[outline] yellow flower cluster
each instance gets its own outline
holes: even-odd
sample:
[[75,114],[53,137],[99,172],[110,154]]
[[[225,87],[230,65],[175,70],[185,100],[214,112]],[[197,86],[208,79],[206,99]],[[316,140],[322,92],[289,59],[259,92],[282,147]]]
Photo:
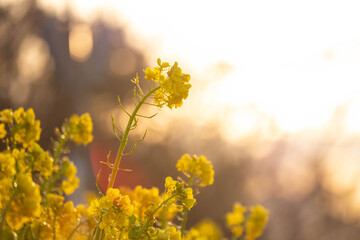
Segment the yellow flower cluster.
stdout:
[[87,219],[86,212],[86,208],[82,205],[78,205],[75,209],[73,202],[69,201],[64,203],[64,197],[59,195],[50,193],[51,194],[47,194],[46,199],[47,204],[43,207],[42,212],[40,218],[36,219],[33,224],[35,232],[37,229],[40,233],[40,238],[48,240],[57,239],[69,239],[72,235],[72,239],[88,239],[90,234],[88,233],[90,223]]
[[145,214],[147,209],[149,208],[151,204],[159,205],[161,202],[161,198],[159,195],[159,189],[154,187],[150,189],[143,188],[142,186],[136,186],[134,190],[130,192],[129,193],[130,199],[134,206],[134,214],[136,218],[141,220],[145,218],[146,214]]
[[214,171],[211,163],[203,156],[198,157],[194,154],[192,157],[188,154],[184,154],[178,161],[176,165],[176,167],[179,171],[187,173],[191,176],[197,178],[195,177],[199,177],[201,181],[200,186],[205,186],[213,184],[214,180]]
[[221,240],[222,238],[222,233],[221,229],[211,220],[207,219],[201,222],[194,227],[189,230],[184,237],[183,240]]
[[93,124],[90,115],[87,113],[80,116],[76,115],[76,114],[71,116],[67,124],[65,124],[65,128],[63,131],[68,135],[69,139],[78,144],[81,144],[86,145],[92,141],[93,137],[92,132],[93,128]]
[[247,208],[236,202],[233,207],[233,212],[226,214],[226,221],[227,225],[231,230],[235,238],[243,236],[244,230],[244,224],[245,222],[246,234],[246,240],[253,240],[261,236],[268,220],[268,212],[266,209],[259,205],[252,207],[248,217],[245,217],[245,213],[247,212]]
[[172,226],[167,226],[163,229],[155,228],[150,228],[148,232],[149,238],[151,240],[181,240],[181,231],[179,231],[176,227]]
[[0,126],[0,139],[4,138],[6,136],[7,132],[5,128],[5,124],[1,123]]
[[258,205],[251,208],[250,216],[246,223],[247,240],[253,240],[259,237],[262,233],[265,227],[268,220],[268,211],[261,206],[259,205]]
[[[193,197],[193,191],[191,187],[186,188],[184,187],[184,183],[180,183],[179,181],[174,180],[170,177],[165,178],[165,190],[164,199],[168,199],[174,197],[174,198],[178,197],[180,200],[183,206],[184,206],[189,210],[193,207],[195,202],[197,201]],[[179,209],[182,210],[182,208],[178,206]],[[176,201],[173,202],[176,203]]]
[[[92,141],[93,124],[89,114],[71,116],[57,132],[57,138],[51,151],[44,151],[37,142],[41,136],[40,121],[35,119],[34,110],[20,108],[14,111],[7,109],[0,112],[0,143],[6,146],[0,153],[0,239],[36,240],[38,239],[53,240],[87,239],[98,240],[127,239],[132,240],[148,239],[153,240],[223,240],[221,230],[212,222],[207,220],[187,230],[186,225],[188,213],[195,205],[194,193],[198,194],[198,188],[213,184],[214,180],[214,172],[212,164],[203,156],[185,154],[177,161],[176,168],[186,176],[185,180],[180,178],[176,180],[169,176],[165,179],[164,190],[161,194],[158,188],[149,189],[138,186],[133,189],[115,189],[111,183],[115,179],[122,155],[128,141],[128,133],[138,125],[137,117],[143,116],[136,113],[148,97],[153,96],[158,107],[166,105],[170,108],[180,107],[188,95],[190,75],[183,73],[176,62],[173,66],[158,59],[158,67],[145,69],[146,80],[157,82],[159,86],[152,89],[145,95],[141,89],[137,78],[133,81],[138,99],[134,112],[130,115],[126,130],[122,132],[114,125],[114,132],[118,129],[122,136],[118,154],[114,164],[106,163],[116,173],[111,175],[107,191],[98,198],[93,198],[87,208],[83,205],[74,206],[73,202],[65,200],[65,196],[74,192],[80,181],[76,175],[77,171],[75,164],[69,160],[64,149],[68,141],[86,145]],[[254,240],[261,235],[268,220],[268,211],[259,205],[248,210],[239,204],[235,204],[232,212],[226,215],[227,224],[233,234],[233,240],[246,234],[246,240]]]
[[[191,88],[191,84],[189,84],[190,79],[190,75],[182,73],[182,68],[178,67],[178,63],[176,61],[170,68],[170,64],[167,62],[162,63],[160,59],[157,59],[158,66],[153,69],[148,68],[144,71],[145,75],[145,79],[154,81],[159,83],[159,89],[155,93],[154,102],[158,107],[162,107],[163,105],[167,105],[170,109],[180,107],[182,106],[184,100],[188,97],[189,89]],[[162,73],[166,70],[166,76]]]
[[128,232],[130,225],[129,217],[134,213],[134,207],[130,200],[130,197],[127,195],[122,195],[118,189],[109,188],[105,196],[104,196],[99,199],[94,199],[92,200],[88,209],[88,214],[94,217],[98,225],[98,232],[102,231],[105,235],[105,239],[110,239],[115,236],[123,235],[123,232]]
[[68,195],[71,194],[78,188],[79,184],[80,181],[78,177],[76,177],[77,170],[75,165],[66,157],[64,157],[63,160],[63,166],[62,170],[63,176],[67,179],[63,181],[61,185],[61,189],[64,193]]
[[41,201],[40,190],[38,185],[33,182],[30,174],[20,173],[15,182],[16,187],[13,194],[14,194],[13,199],[10,204],[10,208],[5,218],[7,223],[12,229],[17,230],[21,229],[24,223],[28,222],[34,217],[39,217],[41,212],[41,207],[40,205]]
[[[41,132],[40,125],[40,121],[35,119],[35,115],[33,109],[29,109],[25,112],[23,108],[21,107],[14,112],[10,109],[6,109],[0,112],[0,118],[1,122],[3,122],[0,126],[0,140],[6,136],[7,132],[5,129],[5,123],[11,126],[15,125],[11,132],[11,137],[15,139],[16,142],[22,144],[25,148],[29,146],[34,142],[39,141]],[[14,122],[15,119],[15,124]]]
[[53,170],[53,159],[50,155],[50,153],[43,150],[40,146],[40,145],[35,142],[34,141],[29,149],[29,153],[31,153],[32,161],[34,166],[33,170],[38,172],[42,175],[46,177],[50,176]]
[[243,234],[244,228],[243,226],[242,226],[245,220],[244,214],[247,210],[246,207],[245,207],[238,203],[235,203],[233,207],[233,212],[227,214],[226,217],[226,222],[228,227],[229,225],[234,236],[239,237]]
[[[37,142],[40,137],[40,121],[35,119],[34,111],[29,108],[26,112],[22,107],[14,111],[7,109],[0,112],[0,140],[6,147],[0,154],[0,208],[1,212],[0,225],[0,239],[14,239],[10,236],[18,235],[17,239],[68,239],[72,236],[77,239],[88,239],[90,229],[90,225],[80,219],[88,219],[86,208],[80,204],[76,209],[71,201],[63,204],[64,198],[61,194],[70,194],[79,186],[79,180],[76,176],[76,167],[67,157],[59,158],[67,138],[59,135],[59,140],[55,143],[57,155],[43,150]],[[90,116],[78,119],[77,125],[73,123],[71,130],[79,136],[88,135],[88,124],[92,126]]]

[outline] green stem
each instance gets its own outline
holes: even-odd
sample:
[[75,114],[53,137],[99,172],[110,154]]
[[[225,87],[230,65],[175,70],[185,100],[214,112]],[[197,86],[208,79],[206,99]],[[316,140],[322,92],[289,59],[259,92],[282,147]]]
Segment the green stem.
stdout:
[[59,144],[56,148],[54,154],[54,163],[58,163],[57,162],[60,156],[62,150],[64,146],[68,139],[68,135],[62,134],[61,133]]
[[183,211],[183,217],[181,227],[181,236],[185,235],[184,234],[184,233],[186,226],[187,219],[188,213],[188,209],[185,207]]
[[[52,188],[54,184],[60,176],[60,171],[59,171],[54,175],[50,176],[46,178],[45,179],[43,183],[40,188],[40,192],[42,196],[46,196],[46,195]],[[54,152],[54,167],[57,163],[58,164],[60,156],[65,144],[68,140],[68,135],[62,134],[61,133],[59,144],[55,149]]]
[[88,221],[83,221],[79,223],[72,231],[68,237],[67,240],[70,240],[75,232],[77,231],[77,228],[78,230],[80,226],[87,222]]
[[132,126],[134,120],[138,111],[147,98],[151,96],[154,92],[158,90],[160,87],[156,87],[148,92],[146,95],[144,95],[138,104],[135,108],[128,122],[127,126],[120,144],[116,158],[114,165],[112,169],[112,173],[111,173],[109,182],[107,188],[108,189],[113,187],[119,167],[123,154],[123,153],[128,141],[128,136]]

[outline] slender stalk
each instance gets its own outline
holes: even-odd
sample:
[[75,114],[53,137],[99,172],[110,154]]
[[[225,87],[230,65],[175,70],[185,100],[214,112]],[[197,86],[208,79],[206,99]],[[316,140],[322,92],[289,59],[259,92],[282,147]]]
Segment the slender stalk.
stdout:
[[68,139],[68,135],[62,134],[61,133],[60,139],[61,139],[58,146],[56,148],[54,154],[54,161],[57,162],[60,156],[61,152],[64,147],[64,146]]
[[119,167],[123,154],[123,153],[128,141],[128,136],[132,126],[133,122],[135,119],[138,111],[147,98],[151,96],[154,92],[158,90],[160,87],[156,87],[148,92],[146,95],[144,95],[138,104],[135,108],[129,120],[122,139],[120,144],[116,158],[114,165],[112,169],[112,173],[111,173],[109,182],[107,188],[108,189],[113,187]]
[[67,239],[68,240],[70,240],[74,234],[80,227],[82,225],[87,222],[85,221],[83,221],[79,223],[72,231],[69,235]]

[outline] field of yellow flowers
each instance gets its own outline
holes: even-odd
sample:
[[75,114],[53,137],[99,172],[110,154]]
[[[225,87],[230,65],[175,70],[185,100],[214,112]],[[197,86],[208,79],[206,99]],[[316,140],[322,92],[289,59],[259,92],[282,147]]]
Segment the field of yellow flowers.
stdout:
[[[167,107],[171,109],[181,107],[188,96],[191,87],[189,74],[184,74],[176,62],[172,65],[157,59],[157,67],[144,69],[148,87],[146,91],[141,88],[138,76],[133,79],[135,108],[131,114],[123,107],[119,98],[119,105],[129,119],[125,129],[118,127],[112,115],[113,130],[120,143],[115,162],[102,162],[112,169],[105,194],[98,187],[99,195],[86,204],[75,206],[72,201],[65,201],[65,196],[73,193],[79,185],[80,179],[76,176],[77,170],[74,164],[67,156],[69,151],[67,146],[69,142],[86,145],[92,141],[93,124],[89,114],[71,116],[56,132],[57,138],[50,151],[45,151],[38,143],[41,132],[40,121],[36,120],[34,112],[31,108],[26,110],[19,108],[15,110],[7,109],[0,111],[0,220],[0,239],[34,240],[39,239],[59,240],[82,239],[135,239],[210,240],[223,239],[221,228],[208,219],[195,226],[187,226],[187,218],[191,209],[196,206],[196,198],[201,188],[214,184],[214,171],[211,162],[204,156],[184,154],[175,165],[181,176],[177,179],[166,177],[163,191],[155,187],[147,189],[137,185],[134,189],[122,188],[113,188],[117,174],[121,171],[120,164],[123,156],[130,154],[135,150],[136,143],[144,139],[146,132],[141,140],[129,140],[130,132],[137,127],[139,118],[152,118],[156,115],[144,116],[137,113],[143,105],[152,105],[158,108]],[[232,211],[225,215],[226,225],[232,232],[232,239],[241,239],[252,240],[261,236],[268,220],[268,211],[259,205],[248,208],[236,202]],[[127,144],[132,144],[132,151],[125,153]]]

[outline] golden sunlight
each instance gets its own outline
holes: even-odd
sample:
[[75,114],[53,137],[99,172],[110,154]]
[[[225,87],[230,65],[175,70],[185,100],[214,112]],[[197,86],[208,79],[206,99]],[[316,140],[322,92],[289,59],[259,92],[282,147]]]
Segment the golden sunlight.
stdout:
[[[175,114],[171,111],[163,110],[159,119],[150,126],[142,125],[139,135],[147,128],[156,133],[154,138],[148,141],[157,142],[163,140],[171,123],[180,115],[184,118],[191,119],[193,124],[204,129],[204,139],[215,135],[217,131],[207,131],[208,126],[216,129],[225,140],[235,144],[251,139],[277,141],[280,135],[287,136],[292,135],[299,142],[306,142],[311,150],[317,149],[317,143],[326,145],[328,140],[317,139],[309,144],[303,135],[325,135],[325,138],[334,135],[334,142],[360,133],[360,102],[359,98],[360,34],[357,30],[360,19],[358,1],[354,0],[338,1],[321,0],[317,1],[308,0],[293,2],[285,0],[233,1],[227,0],[220,2],[185,0],[180,3],[163,0],[143,1],[140,8],[138,2],[113,0],[103,1],[65,1],[80,21],[89,23],[99,16],[109,23],[120,26],[126,31],[125,37],[128,44],[143,54],[149,66],[156,66],[154,59],[160,56],[163,60],[171,62],[178,61],[183,67],[183,71],[192,75],[192,83],[191,93],[181,109]],[[291,153],[287,162],[277,168],[276,178],[279,182],[282,197],[296,200],[312,191],[314,187],[315,175],[308,170],[313,166],[303,160],[311,156],[300,156],[298,150]],[[354,168],[352,163],[359,160],[359,155],[348,153],[343,157],[343,148],[328,155],[323,168],[325,179],[324,185],[333,195],[340,195],[349,190],[360,186],[357,175],[359,167]],[[93,45],[91,28],[87,25],[81,24],[72,29],[69,40],[71,56],[78,61],[85,61],[91,53]],[[134,56],[128,51],[120,48],[111,54],[109,64],[110,71],[119,76],[126,75],[134,69]],[[332,125],[338,109],[345,106],[345,110],[339,114],[341,119],[339,129],[346,129],[346,133],[338,133],[328,127]],[[359,189],[350,201],[360,206]],[[341,203],[330,203],[335,205],[341,215]],[[356,213],[360,217],[360,209],[352,208]],[[51,0],[40,0],[44,6]],[[111,125],[106,128],[111,132]],[[157,11],[154,6],[159,6]],[[293,187],[289,188],[289,182]]]
[[86,60],[87,60],[91,53],[93,46],[93,41],[91,28],[88,25],[84,24],[78,24],[74,26],[73,26],[70,33],[69,38],[69,50],[72,58],[77,61],[82,62]]

